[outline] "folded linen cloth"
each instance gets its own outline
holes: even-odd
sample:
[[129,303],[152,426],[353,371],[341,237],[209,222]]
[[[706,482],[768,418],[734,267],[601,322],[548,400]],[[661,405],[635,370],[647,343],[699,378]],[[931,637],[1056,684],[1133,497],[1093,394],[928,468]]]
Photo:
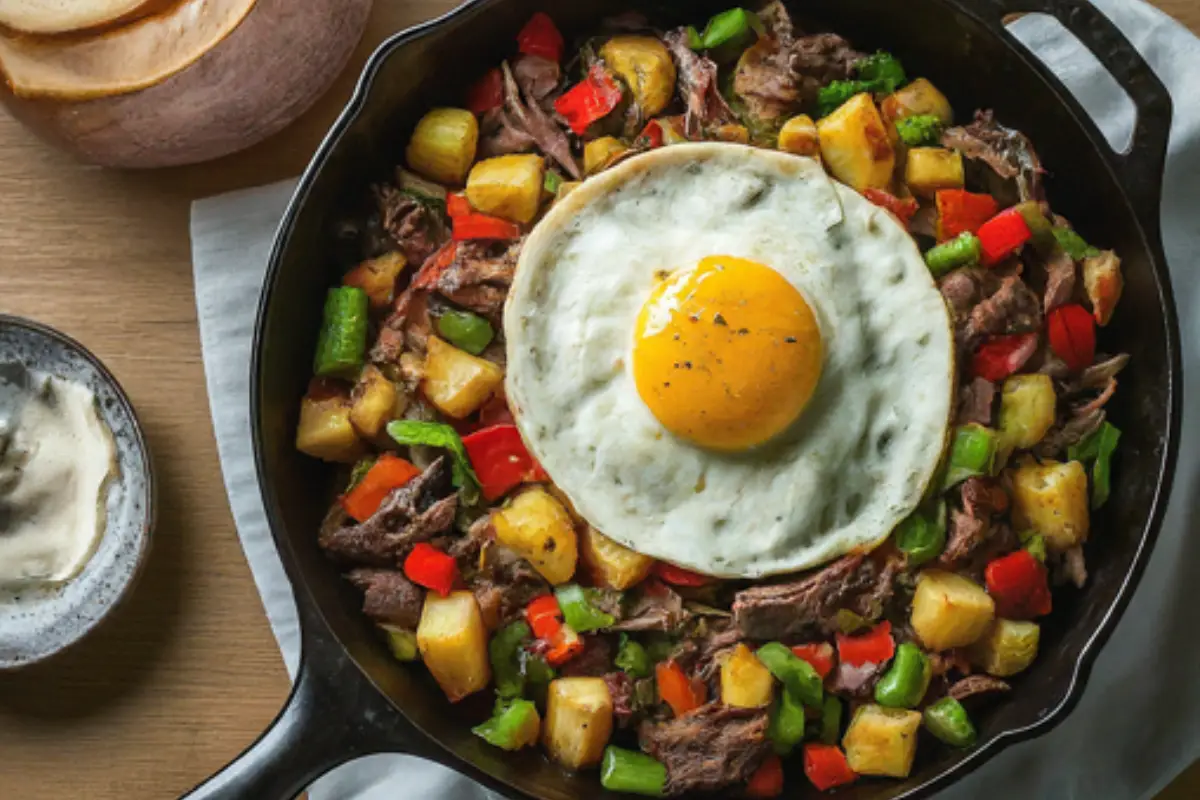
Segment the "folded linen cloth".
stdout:
[[[1171,90],[1176,102],[1164,196],[1163,232],[1183,331],[1184,378],[1185,420],[1174,494],[1159,540],[1136,595],[1098,661],[1076,710],[1050,734],[1012,747],[943,793],[946,798],[1150,798],[1200,756],[1200,683],[1193,679],[1200,660],[1200,639],[1191,632],[1192,588],[1200,583],[1200,537],[1189,535],[1200,522],[1200,393],[1200,274],[1193,255],[1200,251],[1200,227],[1195,224],[1195,209],[1200,208],[1200,106],[1194,102],[1194,76],[1200,73],[1200,41],[1167,16],[1138,0],[1096,0],[1096,5],[1123,30]],[[196,202],[192,215],[194,274],[206,376],[224,479],[240,537],[290,675],[295,676],[299,647],[295,605],[267,526],[254,471],[249,432],[249,363],[254,317],[272,238],[295,182],[289,181]],[[309,791],[314,800],[379,800],[396,797],[463,799],[490,797],[491,793],[444,767],[406,756],[378,755],[351,762],[317,782]],[[1010,28],[1064,80],[1119,149],[1132,130],[1132,104],[1090,54],[1052,20],[1034,15],[1018,19]],[[1144,672],[1154,664],[1153,680]]]

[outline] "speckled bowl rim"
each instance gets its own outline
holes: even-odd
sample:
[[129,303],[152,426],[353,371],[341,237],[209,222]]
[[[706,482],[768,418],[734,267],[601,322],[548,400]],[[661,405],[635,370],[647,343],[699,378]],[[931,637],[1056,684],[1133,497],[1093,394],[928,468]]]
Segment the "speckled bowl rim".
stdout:
[[0,328],[8,327],[21,328],[53,340],[60,346],[77,354],[96,370],[101,379],[112,391],[117,401],[132,423],[133,440],[145,466],[142,477],[144,486],[142,530],[135,563],[127,578],[104,609],[82,625],[73,637],[57,648],[20,663],[10,663],[0,660],[0,673],[20,671],[34,666],[60,655],[91,635],[124,604],[142,578],[148,558],[157,519],[157,491],[156,472],[142,423],[133,404],[121,384],[103,362],[90,350],[76,339],[48,325],[15,315],[0,313]]

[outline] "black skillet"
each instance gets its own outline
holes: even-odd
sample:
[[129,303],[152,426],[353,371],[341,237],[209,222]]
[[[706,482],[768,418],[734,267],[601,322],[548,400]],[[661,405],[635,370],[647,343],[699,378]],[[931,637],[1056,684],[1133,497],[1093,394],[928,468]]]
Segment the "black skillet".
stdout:
[[[1093,7],[1081,0],[808,0],[792,10],[850,38],[860,49],[889,48],[915,73],[927,76],[949,96],[962,119],[979,104],[996,108],[1000,120],[1029,134],[1051,172],[1046,183],[1055,207],[1088,236],[1122,254],[1127,284],[1120,310],[1101,338],[1101,348],[1134,355],[1110,412],[1123,433],[1114,492],[1087,548],[1091,577],[1085,591],[1057,596],[1055,614],[1044,624],[1042,656],[1018,681],[1011,696],[981,719],[981,745],[967,753],[923,746],[910,778],[904,781],[864,781],[837,794],[844,798],[924,797],[975,768],[1007,745],[1043,733],[1065,716],[1079,697],[1092,663],[1128,601],[1158,532],[1174,465],[1181,391],[1178,331],[1159,230],[1159,206],[1172,105],[1165,88],[1122,34]],[[372,58],[354,97],[309,166],[283,221],[272,255],[259,314],[252,378],[254,444],[264,500],[279,551],[294,588],[302,626],[302,660],[293,695],[271,728],[244,754],[189,796],[195,798],[289,799],[331,768],[359,755],[380,752],[410,753],[451,766],[507,796],[584,800],[606,796],[595,774],[568,776],[532,750],[513,755],[491,748],[469,733],[469,724],[485,715],[485,706],[450,706],[424,670],[394,663],[359,609],[360,600],[318,550],[315,533],[334,490],[331,470],[295,451],[293,441],[298,403],[306,388],[324,292],[339,279],[333,225],[359,207],[368,184],[391,172],[415,119],[430,105],[453,103],[470,81],[511,52],[513,35],[534,9],[550,11],[569,35],[592,30],[602,17],[633,6],[647,10],[664,26],[700,20],[730,4],[729,0],[641,2],[602,0],[476,0],[433,22],[393,36]],[[1110,71],[1138,108],[1131,148],[1117,154],[1060,82],[1005,31],[1002,20],[1019,12],[1045,12],[1057,17]]]

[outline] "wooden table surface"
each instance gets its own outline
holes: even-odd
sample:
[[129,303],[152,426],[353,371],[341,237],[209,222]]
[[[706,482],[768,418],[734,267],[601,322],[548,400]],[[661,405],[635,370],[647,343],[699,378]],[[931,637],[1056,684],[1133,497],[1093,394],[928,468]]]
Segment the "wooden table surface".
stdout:
[[[213,164],[144,174],[110,172],[79,165],[46,147],[6,116],[0,116],[0,308],[53,325],[85,342],[114,371],[139,409],[159,469],[160,513],[149,568],[129,602],[96,635],[56,659],[23,672],[0,675],[0,798],[74,798],[134,800],[177,796],[234,757],[270,722],[287,695],[288,680],[237,539],[223,488],[206,396],[191,276],[188,229],[189,204],[196,198],[297,174],[343,103],[368,52],[389,33],[449,9],[456,0],[378,0],[363,45],[333,91],[296,125],[263,145]],[[1200,33],[1200,0],[1157,0],[1159,6]],[[1200,765],[1162,796],[1173,800],[1200,795]]]

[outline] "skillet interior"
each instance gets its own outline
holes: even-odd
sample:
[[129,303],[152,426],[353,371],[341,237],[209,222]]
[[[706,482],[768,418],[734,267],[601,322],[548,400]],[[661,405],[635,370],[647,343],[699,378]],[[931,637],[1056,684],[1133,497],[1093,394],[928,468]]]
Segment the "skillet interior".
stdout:
[[[1056,612],[1044,621],[1042,655],[1015,683],[1013,695],[979,719],[981,748],[965,753],[923,746],[908,781],[867,781],[839,792],[838,797],[896,797],[940,781],[961,762],[978,763],[996,750],[987,743],[1007,735],[1027,735],[1043,720],[1074,701],[1123,584],[1140,569],[1139,551],[1149,537],[1159,486],[1169,476],[1173,373],[1177,356],[1169,289],[1155,259],[1157,231],[1144,238],[1136,209],[1101,156],[1102,138],[1012,46],[948,0],[911,0],[905,4],[855,0],[808,0],[796,14],[849,37],[862,51],[883,47],[899,55],[912,75],[929,77],[952,101],[961,120],[979,104],[996,108],[1000,121],[1026,132],[1051,170],[1046,187],[1055,208],[1086,235],[1123,256],[1127,286],[1119,312],[1101,337],[1101,350],[1130,352],[1133,357],[1110,413],[1123,432],[1112,499],[1095,522],[1087,557],[1091,576],[1086,591],[1056,594]],[[513,34],[534,9],[550,11],[568,35],[590,30],[601,17],[637,5],[663,25],[700,21],[729,1],[637,3],[578,0],[569,4],[518,0],[483,0],[389,53],[365,88],[365,100],[335,133],[309,174],[277,241],[259,324],[254,391],[258,459],[274,534],[296,584],[299,604],[312,603],[354,662],[395,706],[453,753],[505,783],[545,798],[581,799],[605,795],[593,773],[571,779],[531,750],[515,756],[491,748],[469,733],[468,724],[486,715],[486,697],[450,707],[424,670],[404,668],[392,661],[359,610],[359,599],[316,547],[316,529],[336,488],[331,469],[295,451],[293,444],[298,405],[308,380],[325,289],[337,282],[341,268],[334,232],[336,223],[361,208],[369,183],[391,173],[415,120],[431,105],[453,103],[470,81],[509,53]]]

